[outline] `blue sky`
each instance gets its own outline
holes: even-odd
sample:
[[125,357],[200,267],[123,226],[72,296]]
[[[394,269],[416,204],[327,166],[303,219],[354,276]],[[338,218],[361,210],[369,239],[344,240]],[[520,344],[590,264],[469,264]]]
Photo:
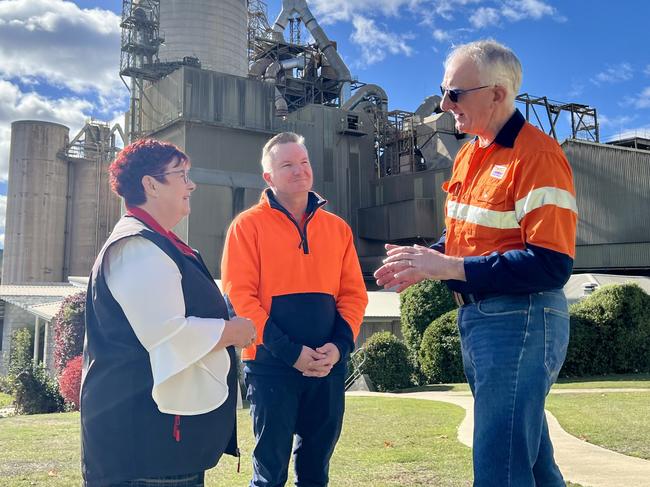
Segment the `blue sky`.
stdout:
[[[437,93],[443,72],[442,63],[452,45],[487,37],[491,37],[511,47],[521,59],[524,70],[522,92],[559,101],[580,103],[598,109],[602,141],[633,134],[650,137],[650,56],[647,45],[650,1],[569,0],[310,0],[310,7],[330,38],[337,41],[339,52],[359,81],[380,84],[388,92],[390,109],[415,110],[425,97]],[[4,214],[11,120],[38,119],[60,122],[70,127],[72,137],[90,117],[111,122],[121,121],[121,114],[128,104],[128,93],[118,75],[120,34],[119,21],[121,2],[113,0],[1,0],[0,5],[0,243],[4,236]],[[272,24],[280,9],[281,0],[267,0],[269,17]]]

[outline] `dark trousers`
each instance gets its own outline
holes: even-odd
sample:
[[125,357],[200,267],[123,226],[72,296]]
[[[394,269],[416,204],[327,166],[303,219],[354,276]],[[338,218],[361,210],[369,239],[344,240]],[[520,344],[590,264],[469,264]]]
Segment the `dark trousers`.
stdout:
[[204,487],[204,472],[198,472],[193,474],[186,474],[170,476],[145,478],[130,480],[118,483],[119,484],[112,484],[107,487]]
[[330,375],[324,378],[309,378],[296,374],[285,376],[246,373],[247,398],[251,404],[251,413],[256,444],[253,454],[253,476],[250,487],[279,487],[285,485],[288,475],[288,466],[293,444],[293,452],[297,487],[325,487],[328,483],[329,462],[341,432],[344,409],[344,378],[342,374]]

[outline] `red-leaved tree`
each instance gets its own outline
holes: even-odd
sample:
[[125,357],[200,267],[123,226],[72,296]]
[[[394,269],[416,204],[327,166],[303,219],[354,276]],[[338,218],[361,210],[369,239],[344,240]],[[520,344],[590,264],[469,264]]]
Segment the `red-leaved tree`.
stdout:
[[58,312],[53,319],[54,337],[54,360],[57,374],[61,373],[68,362],[82,353],[83,347],[85,324],[85,313],[86,291],[81,291],[79,293],[66,297],[61,306]]
[[80,391],[82,372],[82,356],[80,355],[70,360],[59,377],[59,390],[66,403],[71,409],[76,411],[79,410],[79,405]]

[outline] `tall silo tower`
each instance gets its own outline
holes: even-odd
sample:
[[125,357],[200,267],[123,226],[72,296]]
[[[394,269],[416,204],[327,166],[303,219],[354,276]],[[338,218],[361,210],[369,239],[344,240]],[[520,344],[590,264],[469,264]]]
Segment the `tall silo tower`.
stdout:
[[159,50],[159,58],[161,62],[181,61],[184,57],[191,56],[198,58],[203,68],[243,77],[248,76],[248,58],[247,54],[248,38],[247,0],[160,0],[160,32],[165,41]]
[[110,189],[108,173],[108,166],[117,153],[115,133],[108,125],[100,122],[93,121],[86,124],[66,149],[66,159],[69,164],[69,182],[70,191],[66,236],[64,276],[84,276],[89,274],[96,257],[120,216],[120,200]]
[[59,156],[69,139],[69,128],[60,124],[41,121],[17,121],[12,123],[4,253],[2,284],[34,282],[54,282],[63,280],[67,196],[68,192],[68,163]]

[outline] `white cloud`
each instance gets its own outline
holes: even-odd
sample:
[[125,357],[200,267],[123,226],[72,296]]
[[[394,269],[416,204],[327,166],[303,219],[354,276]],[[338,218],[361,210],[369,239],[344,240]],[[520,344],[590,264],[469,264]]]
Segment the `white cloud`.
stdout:
[[484,0],[434,0],[431,6],[431,9],[427,8],[426,12],[430,15],[434,14],[446,20],[454,20],[454,14],[460,14],[464,16],[467,12],[462,8],[468,5],[480,3]]
[[633,101],[633,106],[637,108],[650,108],[650,85],[640,92]]
[[378,12],[386,16],[395,17],[399,15],[400,10],[405,9],[413,11],[420,5],[426,3],[425,0],[356,0],[352,1],[348,0],[313,0],[308,3],[312,9],[314,14],[320,23],[329,24],[341,21],[351,21],[355,16],[364,15],[372,15]]
[[595,75],[591,82],[598,85],[605,83],[616,83],[630,80],[633,76],[633,67],[628,63],[624,62],[617,65],[609,66],[603,71]]
[[354,16],[352,20],[354,31],[349,38],[360,47],[362,54],[361,65],[369,65],[383,60],[388,53],[393,54],[401,54],[409,56],[413,53],[413,49],[408,45],[407,41],[413,37],[409,34],[399,34],[386,31],[378,27],[373,20],[358,16]]
[[440,29],[434,29],[433,33],[432,34],[435,40],[439,42],[445,42],[450,40],[452,35],[448,32]]
[[619,128],[623,126],[628,125],[637,117],[633,116],[625,115],[610,117],[604,114],[599,114],[598,119],[599,125],[605,127],[612,127]]
[[501,16],[497,10],[493,8],[489,7],[480,7],[471,15],[469,20],[473,27],[478,29],[494,25],[498,25],[500,22]]
[[529,18],[537,20],[545,16],[551,16],[556,14],[555,8],[540,0],[507,0],[502,12],[505,17],[512,21],[518,21]]
[[556,21],[565,21],[566,19],[559,14],[555,8],[540,0],[506,0],[500,8],[488,7],[479,7],[472,13],[469,19],[472,26],[477,29],[499,25],[503,21],[516,22],[528,19],[539,20],[547,16],[554,16]]
[[18,78],[27,83],[42,80],[59,87],[64,87],[76,93],[101,91],[108,98],[112,94],[124,92],[124,88],[117,74],[119,69],[120,19],[114,12],[98,9],[81,9],[71,1],[57,0],[5,0],[0,3],[0,74],[5,78]]
[[31,119],[56,122],[71,127],[70,138],[74,137],[89,117],[94,105],[90,102],[81,98],[70,97],[55,99],[50,99],[33,92],[27,93],[22,92],[19,87],[5,80],[0,80],[0,180],[7,180],[11,131],[11,122],[18,120]]

